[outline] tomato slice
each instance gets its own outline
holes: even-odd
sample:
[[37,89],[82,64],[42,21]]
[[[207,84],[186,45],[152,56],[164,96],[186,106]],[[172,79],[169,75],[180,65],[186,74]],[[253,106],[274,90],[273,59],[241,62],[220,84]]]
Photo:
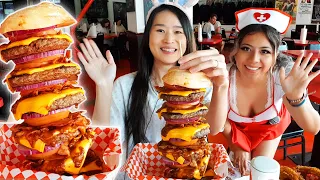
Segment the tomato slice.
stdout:
[[11,42],[18,41],[24,39],[26,39],[30,37],[42,36],[52,34],[57,34],[58,32],[54,30],[57,27],[55,26],[49,26],[51,27],[40,28],[38,29],[22,30],[8,32],[3,35],[8,38]]
[[200,100],[196,100],[198,101],[189,102],[175,101],[169,101],[165,102],[166,104],[166,106],[176,109],[189,109],[193,107],[195,108],[196,106],[200,104]]
[[168,89],[180,91],[186,91],[195,90],[197,89],[193,89],[180,86],[176,85],[170,85],[166,83],[164,83],[164,87]]

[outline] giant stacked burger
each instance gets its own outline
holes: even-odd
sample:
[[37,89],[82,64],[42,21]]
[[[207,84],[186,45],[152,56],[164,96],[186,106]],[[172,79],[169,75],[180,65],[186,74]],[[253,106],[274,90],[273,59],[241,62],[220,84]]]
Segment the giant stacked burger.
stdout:
[[204,73],[193,73],[174,67],[169,70],[167,74],[163,77],[164,87],[157,87],[159,93],[159,97],[165,101],[162,107],[157,111],[160,118],[164,117],[166,124],[161,133],[163,139],[158,144],[158,150],[166,167],[164,174],[165,177],[178,178],[190,178],[201,179],[206,171],[211,152],[211,148],[207,141],[207,136],[210,132],[209,127],[210,127],[203,117],[208,111],[207,107],[201,103],[207,87],[211,87],[211,82]]
[[0,33],[10,40],[9,44],[1,45],[0,48],[1,59],[6,62],[12,61],[16,64],[14,70],[7,75],[6,82],[11,92],[18,92],[21,96],[12,106],[11,110],[16,120],[24,119],[24,123],[14,126],[13,131],[13,135],[15,142],[19,144],[19,149],[22,154],[26,155],[26,160],[23,164],[27,168],[58,173],[79,174],[84,163],[88,151],[92,144],[94,133],[92,129],[87,127],[91,122],[78,112],[71,112],[70,108],[77,105],[85,100],[84,90],[80,87],[73,86],[77,83],[78,76],[81,68],[70,60],[70,51],[66,50],[72,42],[72,38],[68,35],[56,29],[63,27],[72,25],[76,22],[74,18],[60,6],[48,2],[44,2],[37,5],[28,7],[18,11],[7,17],[1,24]]

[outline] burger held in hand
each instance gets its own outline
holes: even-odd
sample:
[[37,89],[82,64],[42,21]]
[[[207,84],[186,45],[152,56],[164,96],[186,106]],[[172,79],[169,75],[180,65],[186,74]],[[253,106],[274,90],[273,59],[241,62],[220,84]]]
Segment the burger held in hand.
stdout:
[[161,133],[162,139],[157,145],[159,153],[162,157],[162,160],[166,167],[164,174],[165,177],[176,178],[191,178],[200,179],[204,176],[210,157],[211,151],[211,147],[207,142],[207,136],[210,132],[208,123],[206,123],[204,117],[208,111],[207,107],[201,103],[207,88],[213,85],[210,80],[203,72],[195,73],[191,73],[185,70],[181,70],[177,67],[172,67],[163,78],[164,86],[162,87],[156,87],[159,93],[159,97],[165,101],[162,107],[157,111],[159,118],[163,117],[166,122],[166,124]]
[[[12,93],[16,92],[20,93],[20,97],[12,106],[11,110],[16,120],[24,119],[24,123],[13,126],[13,136],[18,146],[20,153],[26,156],[26,161],[22,163],[26,168],[63,174],[79,174],[84,164],[88,165],[92,162],[85,162],[87,154],[93,142],[94,132],[89,126],[91,121],[79,112],[71,112],[70,107],[76,107],[86,99],[84,90],[80,87],[76,87],[77,82],[80,71],[80,67],[71,60],[71,50],[66,50],[72,44],[72,38],[58,29],[76,24],[76,20],[64,9],[60,6],[47,2],[42,3],[19,10],[8,16],[1,24],[0,29],[0,33],[9,40],[9,44],[4,44],[0,46],[0,50],[1,60],[5,62],[13,61],[15,65],[14,69],[7,75],[6,82],[9,89]],[[95,171],[103,169],[95,166],[94,168],[85,168],[87,172],[90,170]]]

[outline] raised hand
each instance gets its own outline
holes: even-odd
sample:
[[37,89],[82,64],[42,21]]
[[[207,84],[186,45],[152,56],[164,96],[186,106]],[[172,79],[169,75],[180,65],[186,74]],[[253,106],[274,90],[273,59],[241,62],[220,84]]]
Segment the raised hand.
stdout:
[[179,62],[181,70],[182,69],[189,69],[189,71],[193,73],[201,71],[205,73],[209,78],[211,78],[213,84],[217,87],[224,86],[229,86],[228,72],[226,68],[225,58],[224,55],[219,54],[218,50],[214,49],[210,49],[208,50],[203,50],[194,52],[182,57],[178,62]]
[[289,73],[287,77],[285,77],[285,71],[283,67],[280,70],[280,81],[283,89],[288,99],[293,100],[295,100],[301,98],[305,92],[306,89],[308,85],[316,76],[320,74],[320,70],[310,73],[315,65],[318,61],[319,60],[314,60],[308,65],[309,62],[311,57],[312,57],[312,53],[311,53],[303,60],[302,61],[303,55],[300,55],[297,59],[290,73]]
[[114,80],[116,75],[116,65],[114,62],[113,56],[111,55],[110,51],[107,51],[106,54],[107,60],[105,59],[97,46],[94,41],[86,39],[82,39],[84,43],[79,44],[82,51],[77,54],[80,60],[84,66],[86,71],[91,79],[98,85],[104,85],[109,83],[113,83]]

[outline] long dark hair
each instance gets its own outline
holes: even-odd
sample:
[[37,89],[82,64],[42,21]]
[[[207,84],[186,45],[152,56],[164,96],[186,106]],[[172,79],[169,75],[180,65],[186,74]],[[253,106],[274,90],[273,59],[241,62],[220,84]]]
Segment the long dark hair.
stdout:
[[[109,20],[107,19],[103,19],[101,22],[102,27],[106,28],[110,29],[111,25]],[[105,24],[107,23],[110,24],[106,27]]]
[[[258,24],[252,24],[240,30],[238,37],[235,43],[235,45],[230,57],[231,62],[235,63],[235,59],[234,57],[238,50],[244,38],[248,35],[254,34],[260,32],[264,33],[272,47],[274,53],[278,52],[278,49],[280,45],[281,41],[280,34],[277,30],[272,27],[268,25]],[[276,68],[285,67],[288,63],[292,61],[293,60],[289,57],[281,53],[278,53],[278,55],[276,59],[276,63],[274,67],[276,70]]]
[[145,134],[146,132],[146,126],[147,118],[144,114],[147,102],[147,97],[149,88],[150,80],[154,63],[154,58],[150,50],[149,45],[149,41],[150,31],[152,27],[155,18],[157,14],[163,11],[167,11],[171,12],[176,15],[180,22],[187,40],[187,46],[185,54],[193,52],[194,46],[194,38],[192,28],[189,20],[185,13],[178,8],[174,6],[168,5],[161,5],[152,11],[146,24],[141,46],[139,57],[138,66],[138,70],[132,85],[129,97],[128,104],[129,104],[126,115],[125,120],[125,130],[127,143],[129,143],[129,139],[132,134],[133,138],[133,145],[140,143],[148,142],[148,139]]

